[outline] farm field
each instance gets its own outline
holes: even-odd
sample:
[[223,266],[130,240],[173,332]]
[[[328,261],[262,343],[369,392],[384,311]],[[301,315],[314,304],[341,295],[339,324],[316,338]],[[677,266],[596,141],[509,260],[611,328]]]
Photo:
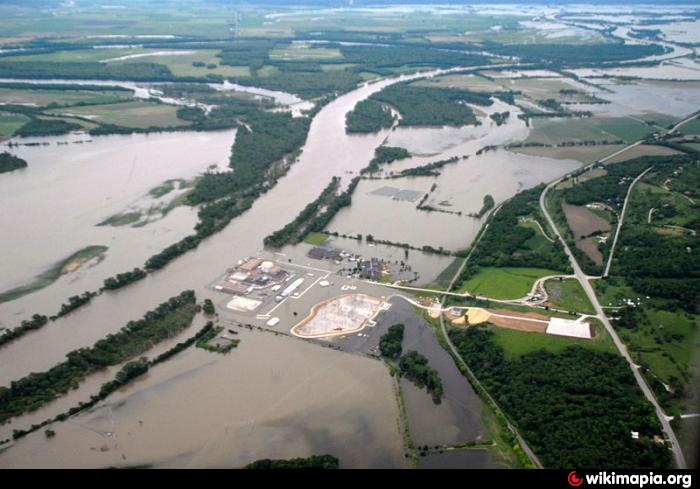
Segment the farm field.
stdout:
[[[151,62],[161,64],[168,67],[175,77],[205,77],[208,75],[219,75],[225,77],[246,77],[250,76],[250,69],[246,66],[236,66],[222,65],[220,57],[215,56],[221,51],[217,50],[182,50],[178,51],[166,50],[151,50],[152,56],[144,57],[137,57],[126,60],[111,62],[117,64],[123,64],[139,62]],[[202,63],[206,66],[194,66],[193,63]]]
[[559,159],[573,159],[579,161],[583,164],[589,164],[599,160],[623,148],[623,145],[609,145],[596,145],[553,147],[542,146],[509,148],[509,151],[520,154],[545,157]]
[[95,120],[102,123],[119,125],[128,127],[143,128],[154,126],[168,127],[189,125],[189,123],[178,118],[176,114],[177,108],[173,106],[148,102],[137,101],[123,103],[118,106],[104,106],[100,105],[75,107],[55,112],[67,115],[73,114]]
[[26,89],[4,88],[0,83],[0,103],[11,104],[26,104],[40,106],[45,106],[51,104],[63,105],[90,104],[106,104],[134,99],[130,91],[103,91],[77,90]]
[[493,333],[495,343],[502,347],[509,358],[516,358],[541,349],[554,353],[558,353],[569,346],[576,345],[600,351],[615,353],[615,347],[606,331],[600,324],[593,321],[596,328],[596,338],[589,340],[564,337],[533,332],[528,332],[490,326],[489,330]]
[[635,141],[655,130],[642,122],[629,117],[614,117],[612,118],[565,119],[555,119],[535,120],[534,129],[530,135],[525,141],[526,143],[557,144],[570,141],[581,142],[585,141],[608,142],[621,140],[625,142]]
[[3,113],[0,112],[0,137],[4,137],[13,135],[15,131],[21,127],[27,122],[29,121],[29,118],[21,114]]
[[459,289],[460,292],[468,292],[474,295],[481,295],[497,299],[517,299],[523,297],[529,293],[536,280],[544,276],[557,274],[557,272],[549,270],[536,268],[515,268],[511,267],[503,268],[484,267],[477,274],[465,282]]

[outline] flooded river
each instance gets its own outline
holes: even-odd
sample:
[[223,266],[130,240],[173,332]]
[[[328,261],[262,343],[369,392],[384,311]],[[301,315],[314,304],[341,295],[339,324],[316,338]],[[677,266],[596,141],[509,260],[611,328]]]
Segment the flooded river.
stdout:
[[[48,444],[40,431],[0,454],[0,467],[30,463],[41,466],[97,466],[138,463],[152,463],[167,466],[236,466],[262,456],[292,456],[331,452],[350,466],[392,466],[403,462],[403,450],[397,426],[396,404],[387,371],[379,362],[310,345],[300,341],[260,334],[244,338],[239,349],[224,357],[191,349],[158,367],[132,387],[100,404],[95,412],[56,426],[57,437]],[[199,300],[216,295],[205,287],[235,260],[261,250],[263,237],[287,224],[337,175],[346,183],[373,158],[374,148],[384,141],[390,131],[367,135],[345,135],[345,115],[357,102],[399,79],[363,85],[326,105],[315,117],[300,158],[274,188],[259,198],[250,210],[232,221],[224,230],[159,271],[119,291],[98,296],[90,304],[0,349],[0,386],[34,371],[44,371],[62,360],[67,352],[93,343],[185,289],[195,289]],[[51,287],[0,306],[0,321],[13,325],[35,312],[54,313],[58,303],[86,287],[70,287],[61,279]],[[91,426],[112,426],[119,438],[105,437],[92,431]],[[134,247],[121,253],[127,257],[145,252]],[[178,142],[171,151],[181,152],[182,133],[177,133]],[[169,217],[145,227],[143,231],[168,222]],[[520,127],[516,138],[527,136],[528,130]],[[59,242],[73,238],[60,235],[52,239]],[[21,418],[12,423],[18,428],[26,425]],[[92,203],[81,211],[90,216]],[[463,151],[459,144],[446,151]],[[463,189],[468,193],[471,185],[467,179]],[[78,447],[73,454],[65,447]],[[128,158],[124,168],[134,163]]]

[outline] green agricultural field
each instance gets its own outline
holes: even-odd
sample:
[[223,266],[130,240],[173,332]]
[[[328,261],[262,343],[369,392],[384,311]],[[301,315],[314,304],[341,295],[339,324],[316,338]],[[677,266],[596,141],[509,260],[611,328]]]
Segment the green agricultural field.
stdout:
[[612,341],[602,325],[596,323],[596,338],[590,340],[571,338],[534,332],[528,332],[490,326],[489,329],[494,333],[494,341],[503,348],[509,358],[516,358],[540,349],[544,349],[553,353],[558,353],[569,346],[578,345],[596,350],[615,353],[616,351]]
[[[250,69],[246,66],[235,66],[221,65],[221,60],[217,55],[221,51],[217,50],[177,50],[179,54],[157,54],[152,56],[133,58],[126,60],[113,62],[123,64],[141,62],[151,62],[167,66],[174,75],[180,77],[205,77],[210,74],[219,75],[226,77],[245,77],[250,76]],[[147,52],[158,53],[169,52],[174,50],[150,50]],[[193,63],[204,63],[205,66],[194,66]],[[208,68],[206,65],[217,65],[213,68]]]
[[473,295],[484,296],[496,299],[515,299],[523,297],[528,294],[537,279],[549,275],[553,275],[559,273],[551,270],[535,268],[492,268],[488,267],[482,269],[474,276],[465,282],[459,289],[460,292],[468,292]]
[[55,104],[65,106],[79,104],[105,104],[134,99],[131,91],[104,91],[104,92],[84,90],[67,90],[25,89],[3,88],[0,84],[0,102],[8,104],[31,104],[39,106],[45,106],[51,104]]
[[0,112],[0,137],[12,136],[16,130],[23,126],[25,123],[29,121],[29,118],[21,114],[3,113]]
[[583,119],[535,119],[534,124],[534,129],[525,142],[529,143],[534,142],[546,144],[557,144],[567,141],[613,141],[622,140],[628,142],[637,140],[654,131],[654,129],[639,121],[629,117],[595,118]]
[[508,150],[515,153],[546,157],[557,159],[573,159],[585,164],[589,164],[597,161],[623,148],[623,145],[589,145],[585,146],[549,147],[527,147],[513,148]]
[[4,58],[0,58],[0,63],[4,61],[50,62],[54,63],[63,62],[100,62],[114,58],[131,55],[147,53],[153,50],[139,48],[109,48],[105,49],[96,49],[74,50],[58,51],[47,53],[19,56],[15,56]]
[[75,107],[55,112],[63,114],[73,114],[95,120],[101,123],[118,125],[127,127],[144,128],[153,126],[162,127],[167,127],[188,125],[188,122],[178,119],[176,113],[178,109],[174,106],[141,101],[116,104]]
[[613,118],[606,118],[595,120],[595,124],[597,128],[605,132],[625,141],[630,142],[640,139],[655,131],[655,129],[634,118],[628,117],[615,117]]
[[696,118],[684,124],[679,130],[682,134],[691,135],[700,135],[700,118]]
[[698,469],[698,460],[700,456],[700,417],[682,419],[677,422],[673,421],[672,425],[679,439],[679,443],[684,453],[689,468]]
[[552,279],[545,282],[545,288],[549,297],[549,302],[550,306],[560,309],[577,312],[585,314],[595,314],[595,311],[578,280],[572,278],[562,280]]

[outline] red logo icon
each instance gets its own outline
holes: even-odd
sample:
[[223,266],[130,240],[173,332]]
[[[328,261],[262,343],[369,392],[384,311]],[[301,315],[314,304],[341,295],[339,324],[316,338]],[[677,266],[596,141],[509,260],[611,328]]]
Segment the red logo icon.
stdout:
[[571,486],[576,487],[580,486],[583,482],[583,478],[580,478],[577,476],[575,471],[571,471],[568,475],[568,479],[567,477],[568,482]]

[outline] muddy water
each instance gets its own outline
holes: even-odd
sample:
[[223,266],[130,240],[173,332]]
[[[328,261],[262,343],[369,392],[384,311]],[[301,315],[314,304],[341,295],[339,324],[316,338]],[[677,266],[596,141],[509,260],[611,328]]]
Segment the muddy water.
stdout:
[[[326,384],[315,381],[318,368],[307,367],[305,361],[324,366],[339,353],[314,347],[321,357],[306,348],[312,346],[296,341],[279,343],[282,347],[250,342],[257,349],[238,364],[236,358],[243,349],[226,356],[212,356],[205,352],[192,350],[163,365],[164,373],[154,370],[151,376],[172,375],[173,381],[162,380],[158,385],[168,386],[132,406],[120,420],[129,429],[118,439],[128,463],[155,457],[175,465],[234,465],[258,456],[292,456],[291,449],[301,447],[344,455],[345,438],[361,439],[362,452],[353,455],[359,464],[389,463],[383,454],[400,453],[400,440],[387,433],[396,425],[396,414],[385,406],[395,406],[390,384],[377,386],[367,379],[362,392],[355,385],[347,397],[338,402],[338,378],[367,378],[363,373],[366,365],[377,365],[370,360],[354,357],[341,369],[347,376],[332,370]],[[326,105],[313,120],[303,153],[284,178],[248,210],[218,234],[156,273],[117,292],[96,297],[89,305],[0,349],[0,386],[34,371],[42,371],[61,361],[68,351],[91,344],[186,288],[195,289],[199,299],[216,296],[204,287],[235,259],[255,253],[261,248],[263,237],[287,224],[325,187],[333,176],[343,177],[344,183],[368,163],[376,147],[387,136],[387,130],[374,135],[350,136],[344,133],[345,114],[358,102],[396,80],[390,80],[362,86]],[[2,454],[2,464],[26,463],[72,465],[70,449],[55,450],[38,433]],[[264,370],[277,358],[290,359],[277,369],[282,372],[295,372],[294,364],[302,365],[300,375],[311,375],[294,407],[281,410],[275,402],[280,399],[274,375]],[[117,450],[101,451],[101,442],[71,422],[57,426],[57,442],[97,447],[81,454],[79,464],[108,465],[116,463],[113,459],[97,459],[97,454],[116,454]],[[0,310],[3,321],[10,319],[12,323],[35,312],[53,313],[55,308],[44,305],[40,292],[4,305]],[[227,415],[236,408],[234,401],[241,400],[247,413],[267,413],[261,426],[245,418],[250,436]],[[126,444],[127,437],[138,428],[142,413],[153,412],[150,423],[156,427],[138,442]],[[195,428],[204,417],[207,451],[201,451],[201,436],[189,431],[189,419]],[[373,452],[365,450],[375,439],[394,440],[386,443],[394,448]],[[236,372],[245,372],[246,388],[232,381]],[[245,395],[239,395],[230,385],[239,386]],[[227,403],[217,408],[217,397]],[[382,375],[373,371],[372,378],[382,379]],[[349,413],[343,406],[358,406]],[[350,402],[355,398],[362,400],[359,405]],[[254,440],[248,444],[236,440]],[[160,404],[161,397],[169,401]]]
[[[597,115],[606,116],[623,116],[632,114],[657,113],[675,116],[680,118],[692,113],[700,104],[700,86],[692,82],[681,82],[677,83],[665,82],[639,82],[628,84],[599,84],[610,91],[594,92],[597,97],[610,101],[610,104],[578,104],[574,106],[576,110],[590,111]],[[696,79],[700,77],[700,71],[696,71]]]
[[41,430],[19,441],[14,447],[0,454],[0,467],[100,467],[141,464],[152,464],[159,467],[239,467],[259,458],[286,458],[331,452],[339,458],[342,467],[404,467],[405,461],[398,423],[398,409],[387,370],[381,362],[335,351],[301,341],[266,333],[241,331],[239,347],[228,355],[219,355],[194,348],[185,351],[112,396],[94,410],[53,426],[57,436],[48,443]]
[[459,371],[450,355],[441,347],[433,330],[424,320],[416,315],[411,305],[403,299],[396,298],[391,301],[392,307],[381,316],[381,326],[388,326],[394,324],[404,324],[403,353],[413,350],[417,351],[427,358],[431,367],[437,370],[443,384],[444,394],[440,404],[435,404],[425,388],[419,388],[406,378],[400,379],[409,421],[409,425],[414,442],[418,446],[451,445],[488,439],[488,433],[481,420],[483,404],[467,380]]
[[[478,213],[482,206],[485,195],[492,195],[497,205],[519,191],[553,179],[580,166],[578,162],[520,155],[501,150],[487,152],[443,167],[441,176],[362,181],[357,187],[352,206],[341,210],[328,226],[329,231],[350,235],[371,234],[376,239],[409,244],[419,247],[426,245],[445,248],[454,251],[468,247],[482,225],[483,219],[469,218],[468,213]],[[452,212],[428,212],[416,209],[417,202],[397,200],[372,193],[385,186],[416,191],[430,195],[425,204],[437,209]],[[395,163],[397,170],[407,165],[402,163]],[[458,212],[463,215],[452,214]]]
[[[89,137],[82,135],[16,140],[21,144],[41,141],[41,146],[2,147],[29,162],[26,169],[5,174],[0,179],[0,228],[8,231],[0,242],[0,255],[12,258],[12,263],[3,264],[0,280],[0,290],[4,291],[27,282],[54,264],[88,245],[103,245],[109,247],[105,260],[89,270],[85,267],[63,277],[52,286],[13,303],[0,305],[0,324],[13,325],[13,316],[25,309],[54,313],[66,298],[77,293],[98,288],[105,278],[143,264],[150,255],[188,234],[196,221],[196,211],[187,207],[177,208],[160,221],[139,228],[96,225],[137,202],[142,206],[147,205],[149,191],[169,179],[182,178],[189,179],[215,165],[220,168],[226,167],[235,134],[233,130],[207,133],[193,132],[142,135]],[[92,142],[74,143],[87,140]]]

